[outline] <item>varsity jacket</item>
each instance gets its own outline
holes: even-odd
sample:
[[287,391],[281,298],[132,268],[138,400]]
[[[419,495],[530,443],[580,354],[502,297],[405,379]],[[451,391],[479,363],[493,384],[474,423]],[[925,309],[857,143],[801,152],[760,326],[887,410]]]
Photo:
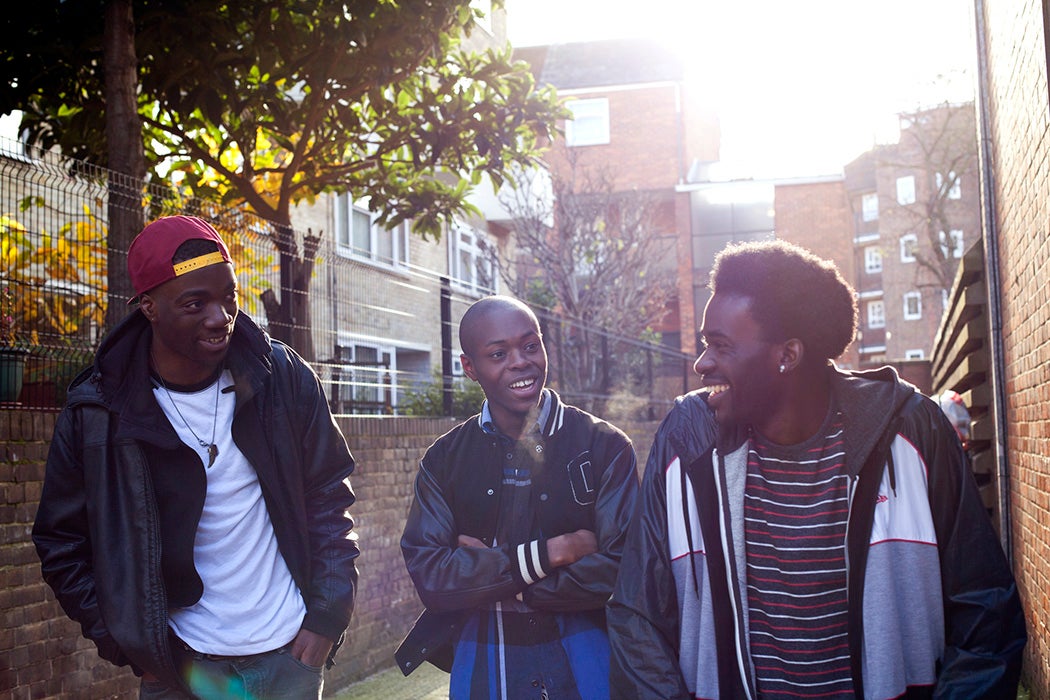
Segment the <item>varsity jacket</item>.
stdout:
[[[54,431],[33,535],[44,578],[67,614],[81,624],[83,635],[97,645],[99,656],[117,665],[131,665],[137,674],[148,671],[173,688],[183,688],[169,644],[168,610],[196,603],[204,588],[193,564],[193,543],[206,492],[205,468],[195,451],[181,441],[154,397],[149,371],[150,324],[139,311],[134,311],[104,339],[92,367],[75,380]],[[255,469],[281,552],[308,609],[302,626],[332,640],[337,648],[351,617],[357,578],[355,560],[359,552],[348,511],[355,498],[348,479],[355,465],[342,435],[332,419],[317,376],[292,350],[268,337],[243,313],[237,317],[226,364],[235,381],[236,407],[232,427],[233,439]]]
[[[452,643],[465,613],[520,594],[522,600],[534,609],[555,612],[602,611],[611,594],[639,484],[634,449],[628,437],[617,428],[577,408],[562,403],[556,393],[546,389],[551,406],[539,430],[522,436],[530,453],[541,455],[532,468],[534,510],[543,535],[532,542],[509,542],[486,548],[457,547],[457,536],[468,534],[491,546],[496,531],[503,477],[503,449],[498,435],[483,428],[480,413],[436,440],[425,453],[415,483],[415,492],[401,542],[406,567],[426,608],[394,656],[406,676],[425,659],[449,671]],[[546,551],[546,539],[585,528],[597,534],[598,551],[569,565],[551,570]]]
[[[1026,638],[1025,623],[1013,576],[980,498],[965,455],[951,425],[937,405],[897,378],[894,369],[846,373],[831,369],[834,399],[842,414],[850,505],[846,537],[849,651],[855,695],[866,698],[1015,698]],[[757,698],[749,650],[743,514],[748,443],[744,439],[722,444],[703,392],[681,396],[659,428],[649,456],[617,586],[608,611],[611,651],[611,685],[613,698]]]

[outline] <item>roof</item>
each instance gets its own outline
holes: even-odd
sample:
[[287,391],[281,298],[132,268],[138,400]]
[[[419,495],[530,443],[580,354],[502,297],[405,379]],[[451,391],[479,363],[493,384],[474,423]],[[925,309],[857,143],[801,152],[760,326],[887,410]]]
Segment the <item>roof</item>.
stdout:
[[529,62],[538,83],[551,85],[558,89],[573,89],[670,81],[678,82],[684,79],[684,67],[680,58],[659,42],[646,39],[616,39],[602,41],[578,42],[519,48],[514,51],[515,58]]

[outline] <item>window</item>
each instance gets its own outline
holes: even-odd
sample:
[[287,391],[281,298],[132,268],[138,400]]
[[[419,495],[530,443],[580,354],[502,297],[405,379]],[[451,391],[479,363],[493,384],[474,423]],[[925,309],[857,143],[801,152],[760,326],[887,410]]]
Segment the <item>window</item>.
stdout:
[[911,175],[897,178],[896,183],[897,200],[899,205],[908,205],[916,202],[915,181],[915,177]]
[[904,360],[921,360],[925,359],[924,350],[922,349],[910,349],[905,351],[904,356]]
[[904,320],[916,320],[922,318],[922,301],[920,292],[915,291],[905,293],[903,299]]
[[397,371],[395,348],[390,346],[350,341],[344,345],[337,346],[339,365],[333,370],[331,395],[334,412],[338,414],[381,414],[390,413],[396,404],[394,381]]
[[591,99],[571,100],[565,103],[572,115],[572,119],[566,121],[565,133],[567,146],[580,146],[606,144],[610,143],[610,121],[608,99],[604,98]]
[[900,237],[900,262],[907,263],[915,262],[916,258],[915,256],[918,244],[918,237],[914,234],[906,234]]
[[951,230],[950,232],[940,231],[939,233],[940,247],[942,255],[945,259],[950,257],[958,259],[962,257],[963,253],[963,232],[960,230]]
[[883,300],[872,300],[867,303],[867,311],[868,327],[873,329],[885,327],[885,310]]
[[[961,199],[961,178],[957,176],[954,171],[949,171],[948,176],[948,180],[950,184],[947,194],[948,199]],[[936,185],[939,193],[942,191],[945,181],[944,176],[939,171],[936,175]]]
[[877,220],[879,215],[878,198],[877,193],[870,193],[862,196],[862,218],[865,222]]
[[375,223],[377,216],[368,210],[367,198],[352,202],[348,193],[342,193],[336,198],[335,223],[337,252],[343,255],[366,261],[394,267],[404,267],[408,265],[408,224],[401,224],[393,228],[383,228]]
[[882,259],[881,250],[875,246],[864,247],[865,265],[865,272],[871,274],[882,272]]
[[450,244],[450,269],[454,284],[460,289],[479,294],[489,294],[497,292],[496,268],[493,254],[494,244],[484,232],[461,223],[457,223],[451,227],[449,238]]

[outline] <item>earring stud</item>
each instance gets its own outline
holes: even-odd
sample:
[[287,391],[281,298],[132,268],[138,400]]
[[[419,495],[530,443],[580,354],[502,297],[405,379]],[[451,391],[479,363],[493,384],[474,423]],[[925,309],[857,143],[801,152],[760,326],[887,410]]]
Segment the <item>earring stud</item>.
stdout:
[[783,374],[786,370],[786,368],[784,364],[780,364],[779,367],[779,373]]

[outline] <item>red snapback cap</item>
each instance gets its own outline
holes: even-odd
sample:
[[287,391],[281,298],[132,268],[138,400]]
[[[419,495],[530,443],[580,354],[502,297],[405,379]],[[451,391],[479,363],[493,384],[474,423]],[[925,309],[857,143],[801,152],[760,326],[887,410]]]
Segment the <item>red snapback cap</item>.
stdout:
[[[217,263],[232,263],[227,247],[218,233],[210,224],[200,218],[182,215],[158,218],[146,226],[136,237],[129,248],[127,262],[130,279],[136,294],[128,303],[136,301],[140,295],[170,280],[197,269]],[[176,251],[184,242],[194,239],[214,241],[218,247],[217,251],[175,264],[171,263]]]

